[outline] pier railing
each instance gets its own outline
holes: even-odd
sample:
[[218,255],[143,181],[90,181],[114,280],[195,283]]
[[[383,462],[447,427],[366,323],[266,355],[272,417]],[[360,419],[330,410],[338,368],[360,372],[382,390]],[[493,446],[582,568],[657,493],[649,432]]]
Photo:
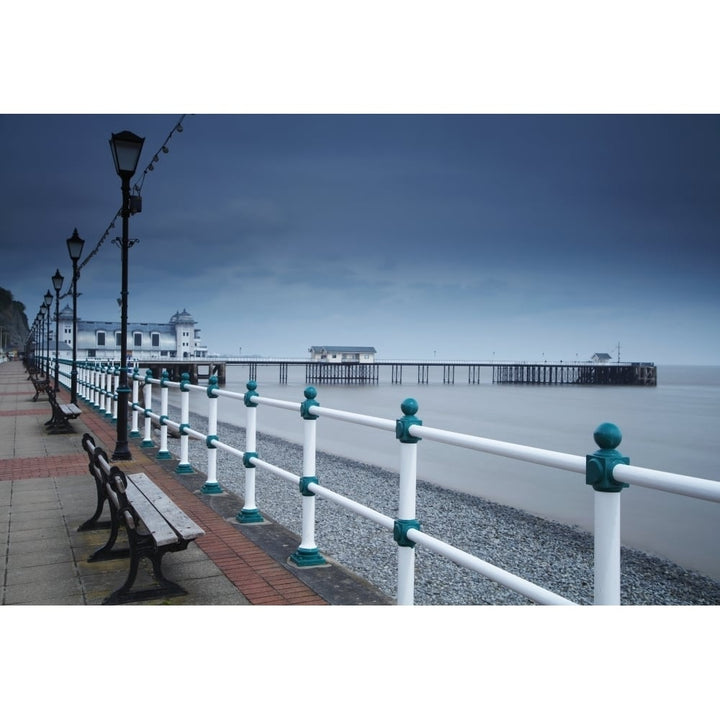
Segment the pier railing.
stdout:
[[[257,523],[265,521],[255,499],[256,472],[258,468],[290,482],[302,495],[301,542],[289,560],[299,568],[310,568],[326,562],[315,542],[315,497],[322,497],[384,528],[397,544],[397,604],[409,605],[414,603],[414,583],[415,545],[422,546],[539,604],[560,605],[575,603],[549,590],[506,571],[422,531],[420,519],[416,518],[417,455],[419,442],[425,440],[580,474],[594,491],[594,604],[619,605],[621,588],[620,541],[620,513],[622,490],[632,484],[712,502],[720,502],[720,482],[633,466],[617,449],[623,439],[618,427],[608,422],[598,426],[593,435],[597,447],[584,457],[425,426],[418,417],[418,403],[410,397],[401,403],[402,417],[393,420],[321,406],[314,386],[306,387],[303,401],[294,402],[266,397],[257,392],[257,382],[249,380],[245,394],[221,389],[213,376],[206,385],[191,385],[188,375],[179,382],[170,381],[166,372],[159,380],[148,370],[143,378],[136,369],[132,376],[131,437],[142,437],[142,446],[154,448],[153,423],[160,427],[158,458],[172,459],[168,449],[168,428],[180,436],[180,455],[176,473],[194,472],[187,455],[190,436],[204,442],[207,448],[207,470],[202,492],[212,494],[224,492],[217,475],[217,451],[235,456],[244,471],[243,506],[236,519],[241,523]],[[398,517],[391,517],[324,487],[316,473],[316,420],[321,417],[394,434],[398,442]],[[260,408],[272,408],[296,413],[302,436],[302,475],[295,474],[258,455],[256,441],[257,413]],[[116,422],[118,369],[109,364],[79,363],[77,394],[109,419]],[[218,402],[234,402],[245,415],[245,448],[238,448],[226,443],[218,436]],[[190,395],[203,404],[208,424],[203,430],[190,425]],[[170,419],[169,389],[180,390],[179,417]],[[159,391],[159,412],[154,411],[154,387]],[[62,371],[63,383],[70,374]]]

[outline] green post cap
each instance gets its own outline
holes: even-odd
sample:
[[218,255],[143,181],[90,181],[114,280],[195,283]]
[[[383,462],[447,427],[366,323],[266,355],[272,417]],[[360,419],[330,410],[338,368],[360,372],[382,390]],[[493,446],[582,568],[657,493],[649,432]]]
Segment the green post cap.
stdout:
[[214,393],[215,390],[218,389],[218,377],[214,375],[209,378],[207,390],[207,397],[211,398],[217,397]]
[[247,391],[244,396],[244,403],[246,407],[256,407],[258,403],[253,401],[254,397],[258,396],[258,393],[256,392],[257,384],[254,380],[249,380],[246,384]]
[[412,398],[407,398],[401,404],[401,409],[405,416],[396,421],[396,438],[403,443],[417,443],[420,439],[409,434],[409,430],[412,425],[422,425],[422,421],[414,416],[419,408],[417,401]]
[[187,372],[183,372],[181,375],[180,387],[181,391],[185,392],[189,392],[189,390],[186,386],[190,383],[190,374]]
[[148,384],[152,378],[152,370],[148,369],[147,368],[145,375],[145,384]]
[[616,449],[622,441],[622,434],[619,427],[609,422],[605,422],[598,426],[593,434],[593,438],[600,449],[591,454],[586,456],[586,484],[592,485],[595,490],[601,492],[619,492],[624,488],[628,488],[628,484],[614,480],[612,470],[616,464],[629,464],[629,458],[624,456]]
[[167,382],[169,381],[169,374],[167,370],[163,369],[161,376],[161,383],[160,383],[162,387],[165,387]]
[[319,417],[309,412],[310,408],[314,406],[319,406],[319,403],[314,399],[317,395],[317,390],[312,386],[308,386],[303,393],[306,399],[303,403],[302,401],[300,410],[302,418],[306,420],[317,420]]

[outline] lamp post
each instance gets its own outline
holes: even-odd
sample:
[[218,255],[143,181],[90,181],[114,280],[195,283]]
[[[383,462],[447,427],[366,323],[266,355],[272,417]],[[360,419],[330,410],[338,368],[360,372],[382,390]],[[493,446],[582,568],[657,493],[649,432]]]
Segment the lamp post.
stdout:
[[47,340],[46,349],[46,378],[50,378],[50,325],[51,311],[50,311],[52,300],[52,293],[48,290],[44,297],[44,305],[47,318],[46,335]]
[[77,265],[83,249],[84,244],[84,240],[80,238],[76,229],[74,229],[73,234],[66,242],[73,267],[72,284],[73,308],[72,356],[71,383],[71,403],[77,404],[77,282],[78,272]]
[[128,235],[129,217],[131,213],[130,204],[130,180],[135,173],[143,146],[144,139],[127,130],[111,135],[110,144],[116,172],[121,179],[122,197],[122,236],[119,240],[121,249],[122,274],[121,295],[121,353],[119,383],[117,389],[118,398],[116,447],[112,456],[112,460],[128,460],[132,458],[128,443],[128,397],[130,390],[128,383],[127,352],[127,334],[128,250],[131,245]]
[[45,374],[45,314],[46,308],[43,300],[38,310],[39,324],[39,336],[40,358],[40,364],[39,369],[40,373]]
[[54,384],[54,389],[57,394],[59,388],[59,296],[62,286],[64,278],[60,273],[59,269],[56,269],[56,273],[52,277],[52,281],[55,292],[55,361]]

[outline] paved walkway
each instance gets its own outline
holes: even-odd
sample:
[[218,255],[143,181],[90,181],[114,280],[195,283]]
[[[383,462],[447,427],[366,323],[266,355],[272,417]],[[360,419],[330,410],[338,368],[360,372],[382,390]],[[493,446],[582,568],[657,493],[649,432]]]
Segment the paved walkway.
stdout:
[[[107,529],[78,532],[77,528],[93,514],[96,505],[95,486],[87,467],[87,456],[81,446],[82,433],[88,432],[111,456],[115,446],[116,427],[105,416],[79,399],[82,415],[71,423],[75,433],[49,435],[44,424],[51,414],[49,403],[43,394],[34,402],[34,389],[21,362],[0,363],[0,574],[2,578],[1,605],[98,605],[125,580],[129,559],[87,563],[89,553],[105,544]],[[174,472],[178,460],[156,460],[157,448],[141,448],[139,440],[129,439],[133,460],[115,463],[126,473],[145,472],[207,533],[181,552],[166,555],[162,563],[166,575],[189,591],[185,596],[152,600],[136,604],[201,605],[385,605],[394,602],[361,579],[331,561],[323,567],[297,569],[286,560],[299,544],[299,538],[275,523],[240,525],[233,520],[242,506],[242,499],[232,494],[205,495],[199,491],[205,481],[204,474],[179,475]],[[68,390],[61,387],[58,397],[60,403],[70,402]]]

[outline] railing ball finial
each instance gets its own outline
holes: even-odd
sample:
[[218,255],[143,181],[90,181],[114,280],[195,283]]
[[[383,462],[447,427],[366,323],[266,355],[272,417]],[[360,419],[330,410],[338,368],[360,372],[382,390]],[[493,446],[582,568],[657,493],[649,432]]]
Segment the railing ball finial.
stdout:
[[252,399],[258,396],[258,393],[256,392],[257,386],[257,382],[253,380],[249,380],[246,384],[247,391],[244,396],[244,403],[246,407],[256,407],[257,403]]
[[404,414],[404,416],[396,421],[396,439],[403,443],[416,443],[421,439],[410,434],[409,430],[412,425],[422,425],[422,420],[414,416],[419,408],[418,402],[413,398],[406,398],[401,404],[401,409]]
[[318,416],[310,413],[310,408],[314,406],[318,406],[319,404],[315,399],[317,395],[317,391],[315,387],[309,385],[304,391],[304,395],[306,400],[302,402],[300,410],[302,418],[306,420],[317,420]]
[[586,484],[592,485],[594,490],[601,492],[619,492],[624,488],[630,487],[627,483],[618,482],[613,477],[613,467],[618,464],[629,464],[629,458],[622,455],[617,449],[622,439],[622,434],[619,427],[611,423],[605,422],[598,426],[594,432],[593,437],[599,449],[592,454],[586,456]]
[[622,434],[620,428],[613,423],[605,422],[598,426],[594,432],[593,437],[598,447],[604,450],[615,450],[620,444],[622,440]]

